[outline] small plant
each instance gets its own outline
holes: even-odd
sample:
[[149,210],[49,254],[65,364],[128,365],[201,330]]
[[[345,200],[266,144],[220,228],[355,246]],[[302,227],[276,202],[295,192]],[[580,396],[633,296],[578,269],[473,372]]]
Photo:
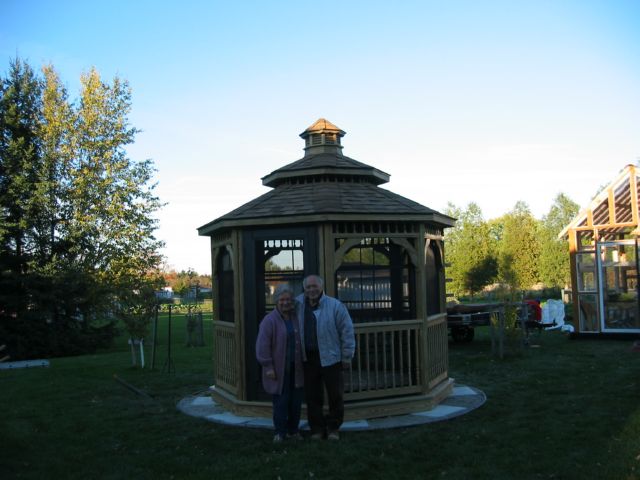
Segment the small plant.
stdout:
[[149,327],[153,319],[157,309],[154,284],[142,284],[137,288],[126,291],[121,295],[116,313],[116,317],[123,322],[129,335],[129,344],[131,349],[132,361],[132,365],[136,367],[136,355],[135,350],[137,346],[140,351],[140,359],[141,367],[144,368],[144,338],[148,335]]

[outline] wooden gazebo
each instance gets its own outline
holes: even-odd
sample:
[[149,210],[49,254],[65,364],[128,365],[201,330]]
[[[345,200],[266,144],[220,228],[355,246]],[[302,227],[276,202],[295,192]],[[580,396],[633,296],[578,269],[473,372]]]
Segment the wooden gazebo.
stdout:
[[589,206],[582,210],[560,234],[560,238],[568,238],[570,250],[573,309],[577,334],[598,335],[640,334],[640,321],[638,297],[638,238],[640,234],[638,219],[638,174],[635,165],[627,165],[613,181],[593,199]]
[[379,187],[390,179],[388,174],[343,155],[341,141],[346,132],[321,118],[300,135],[305,141],[304,157],[263,177],[262,182],[273,190],[199,228],[199,234],[211,237],[211,247],[215,313],[214,330],[214,397],[236,413],[268,415],[271,406],[260,385],[260,368],[255,359],[255,342],[260,319],[274,307],[272,295],[278,283],[289,282],[298,292],[302,292],[302,279],[309,274],[320,274],[325,280],[325,292],[344,301],[355,323],[357,348],[351,371],[345,377],[346,417],[353,419],[423,410],[434,406],[451,392],[453,382],[448,376],[448,345],[445,303],[443,248],[443,229],[455,224],[452,218]]

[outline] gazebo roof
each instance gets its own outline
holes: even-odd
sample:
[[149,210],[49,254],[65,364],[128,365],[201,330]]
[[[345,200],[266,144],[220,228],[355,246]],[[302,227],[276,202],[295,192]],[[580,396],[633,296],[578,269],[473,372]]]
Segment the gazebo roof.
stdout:
[[267,186],[276,187],[287,179],[303,177],[331,175],[335,175],[345,177],[359,177],[367,180],[371,183],[378,185],[389,182],[390,175],[375,168],[345,156],[339,154],[329,153],[320,153],[308,155],[292,163],[278,169],[274,171],[262,178],[263,185]]
[[638,174],[635,165],[626,165],[616,178],[592,200],[589,206],[580,211],[576,217],[561,231],[558,238],[566,238],[570,230],[592,232],[598,232],[600,238],[606,238],[620,234],[631,233],[636,235],[640,234],[638,227]]
[[333,220],[417,221],[434,223],[442,227],[452,227],[455,219],[377,186],[389,181],[390,175],[371,166],[342,155],[340,141],[345,132],[321,118],[299,136],[306,140],[305,157],[280,168],[262,178],[262,183],[275,189],[214,220],[198,229],[200,235],[210,235],[217,231],[231,227]]

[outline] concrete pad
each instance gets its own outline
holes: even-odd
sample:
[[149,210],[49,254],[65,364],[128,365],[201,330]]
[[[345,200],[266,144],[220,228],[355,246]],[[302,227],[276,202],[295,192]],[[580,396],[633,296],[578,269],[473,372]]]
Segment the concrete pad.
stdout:
[[203,406],[216,405],[216,404],[210,396],[205,396],[203,397],[196,397],[192,400],[191,404],[194,406]]
[[418,412],[411,414],[416,416],[433,417],[445,417],[457,413],[464,411],[465,409],[461,407],[450,406],[446,405],[439,405],[431,410],[423,412]]
[[454,386],[452,395],[455,396],[478,395],[477,394],[472,388],[465,386]]
[[344,422],[342,426],[341,425],[341,430],[348,431],[350,431],[365,430],[369,428],[369,424],[367,420],[358,420],[354,421],[350,421]]
[[49,367],[50,365],[49,360],[26,360],[24,361],[0,362],[0,370],[9,369],[31,368],[38,367]]
[[[478,408],[485,403],[486,397],[483,392],[477,389],[462,385],[456,385],[452,393],[437,406],[431,410],[400,415],[365,419],[345,422],[340,430],[353,432],[382,429],[401,428],[427,424],[440,421],[450,420]],[[178,402],[177,407],[183,413],[217,423],[250,428],[258,428],[273,429],[272,418],[254,417],[240,417],[225,410],[223,406],[218,404],[207,393],[194,397],[187,397]],[[302,419],[299,430],[308,431],[308,422]]]

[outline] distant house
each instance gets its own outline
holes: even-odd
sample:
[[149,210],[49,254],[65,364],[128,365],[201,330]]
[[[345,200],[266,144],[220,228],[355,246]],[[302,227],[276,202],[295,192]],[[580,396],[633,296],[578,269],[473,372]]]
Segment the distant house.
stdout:
[[164,287],[160,290],[155,292],[156,296],[156,298],[161,299],[169,299],[173,298],[173,294],[174,294],[172,287],[168,286]]
[[638,295],[638,238],[640,234],[638,204],[638,168],[628,164],[613,181],[592,200],[559,235],[560,238],[568,238],[570,250],[573,308],[577,334],[592,335],[640,334],[640,321]]
[[189,299],[195,299],[196,295],[200,298],[207,297],[211,297],[212,292],[212,288],[196,286],[191,286],[188,290],[184,295],[184,298]]

